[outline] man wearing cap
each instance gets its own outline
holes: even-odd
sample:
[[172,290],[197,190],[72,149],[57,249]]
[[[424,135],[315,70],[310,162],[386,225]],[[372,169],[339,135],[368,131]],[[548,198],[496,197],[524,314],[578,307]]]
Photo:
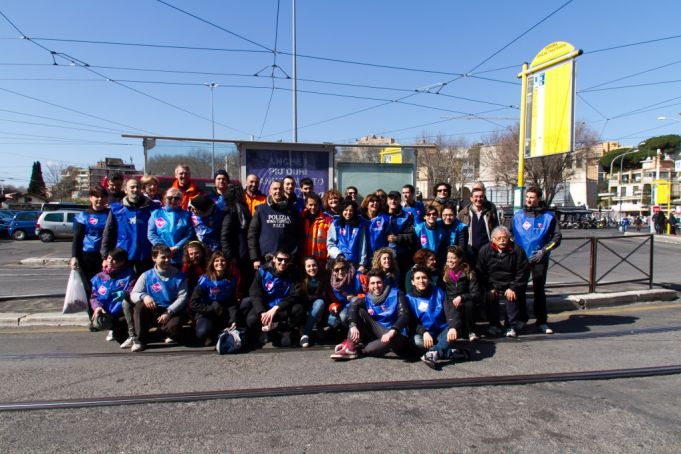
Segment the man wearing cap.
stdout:
[[191,179],[191,172],[189,166],[186,164],[180,163],[175,169],[175,179],[173,182],[172,187],[180,190],[182,194],[182,200],[181,207],[184,209],[188,209],[190,201],[203,193]]
[[259,191],[259,186],[260,180],[258,176],[254,174],[249,174],[246,179],[245,196],[246,204],[252,216],[253,215],[257,206],[261,204],[266,203],[267,197]]
[[228,172],[224,169],[219,169],[215,172],[214,177],[215,193],[211,197],[218,208],[224,210],[225,199],[224,197],[226,193],[230,178]]
[[303,241],[303,231],[299,214],[284,194],[284,183],[280,180],[275,180],[270,183],[269,195],[266,203],[259,205],[256,209],[248,230],[248,245],[249,253],[254,269],[258,269],[267,256],[282,248],[286,249],[295,258]]

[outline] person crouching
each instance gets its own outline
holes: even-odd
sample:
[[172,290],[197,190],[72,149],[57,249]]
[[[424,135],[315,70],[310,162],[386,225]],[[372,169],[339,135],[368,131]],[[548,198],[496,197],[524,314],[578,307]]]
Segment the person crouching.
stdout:
[[132,340],[131,350],[135,352],[144,350],[149,329],[156,323],[166,336],[165,343],[169,344],[175,342],[178,337],[181,326],[181,319],[187,300],[187,283],[184,274],[170,264],[172,255],[169,247],[160,243],[152,248],[152,258],[155,266],[141,275],[137,281],[131,293],[131,301],[134,306],[134,331],[137,336],[131,336]]

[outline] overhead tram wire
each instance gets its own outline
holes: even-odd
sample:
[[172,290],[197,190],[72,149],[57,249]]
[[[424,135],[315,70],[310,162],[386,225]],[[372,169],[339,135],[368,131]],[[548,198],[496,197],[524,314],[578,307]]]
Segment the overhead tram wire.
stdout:
[[636,42],[619,45],[612,46],[604,48],[588,51],[583,52],[583,55],[593,54],[608,51],[637,46],[642,45],[669,40],[681,38],[681,35],[672,35],[669,36]]
[[672,62],[668,63],[631,74],[611,80],[594,85],[585,89],[580,90],[579,92],[584,93],[592,91],[598,91],[593,89],[616,82],[651,72],[656,71],[663,68],[675,65],[681,63],[681,60],[677,60]]
[[681,79],[675,79],[677,80],[672,80],[652,82],[636,84],[624,85],[612,87],[608,87],[592,89],[579,91],[578,93],[589,93],[607,91],[625,89],[646,87],[651,86],[681,83]]
[[270,76],[271,80],[271,89],[265,113],[258,138],[262,137],[263,132],[266,124],[275,90],[275,79],[274,75],[275,70],[279,67],[277,64],[277,55],[278,33],[279,26],[280,4],[280,0],[277,0],[276,16],[275,23],[275,32],[273,54],[273,62],[271,66],[271,72]]
[[[106,80],[143,96],[201,119],[208,121],[212,120],[189,110],[143,92],[113,79],[89,67],[89,64],[86,63],[66,54],[54,51],[33,40],[25,34],[0,10],[0,13],[11,26],[27,40],[47,52],[49,52],[53,59],[62,58],[72,64],[88,71]],[[214,123],[231,130],[249,136],[253,134],[237,129],[219,122]],[[135,128],[136,131],[149,132]]]
[[87,126],[97,128],[103,132],[109,132],[119,134],[123,132],[122,130],[119,130],[102,126],[86,123],[70,121],[41,115],[31,114],[12,110],[4,109],[0,109],[0,112],[4,112],[31,117],[61,122],[63,123],[76,125],[83,126]]

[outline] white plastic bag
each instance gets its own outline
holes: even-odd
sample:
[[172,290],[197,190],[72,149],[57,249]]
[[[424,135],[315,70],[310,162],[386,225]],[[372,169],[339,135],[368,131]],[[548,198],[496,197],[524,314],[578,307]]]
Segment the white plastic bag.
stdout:
[[82,278],[80,272],[76,270],[71,270],[67,285],[63,308],[63,314],[68,314],[86,311],[88,302],[88,300]]

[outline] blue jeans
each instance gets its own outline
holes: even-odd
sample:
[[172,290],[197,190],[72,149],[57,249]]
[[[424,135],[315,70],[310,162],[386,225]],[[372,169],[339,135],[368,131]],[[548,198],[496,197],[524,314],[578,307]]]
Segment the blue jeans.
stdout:
[[323,299],[317,299],[313,301],[307,315],[307,320],[303,330],[303,334],[309,336],[315,324],[319,321],[324,310],[325,303]]
[[[448,328],[446,328],[437,336],[436,341],[433,346],[427,351],[437,351],[439,359],[446,359],[450,358],[451,354],[451,350],[454,346],[454,342],[450,343],[447,339]],[[421,350],[425,350],[424,343],[423,335],[419,334],[414,335],[412,340],[416,348]]]
[[335,328],[341,326],[341,325],[346,326],[348,325],[348,310],[347,306],[337,315],[330,313],[327,322],[328,326]]

